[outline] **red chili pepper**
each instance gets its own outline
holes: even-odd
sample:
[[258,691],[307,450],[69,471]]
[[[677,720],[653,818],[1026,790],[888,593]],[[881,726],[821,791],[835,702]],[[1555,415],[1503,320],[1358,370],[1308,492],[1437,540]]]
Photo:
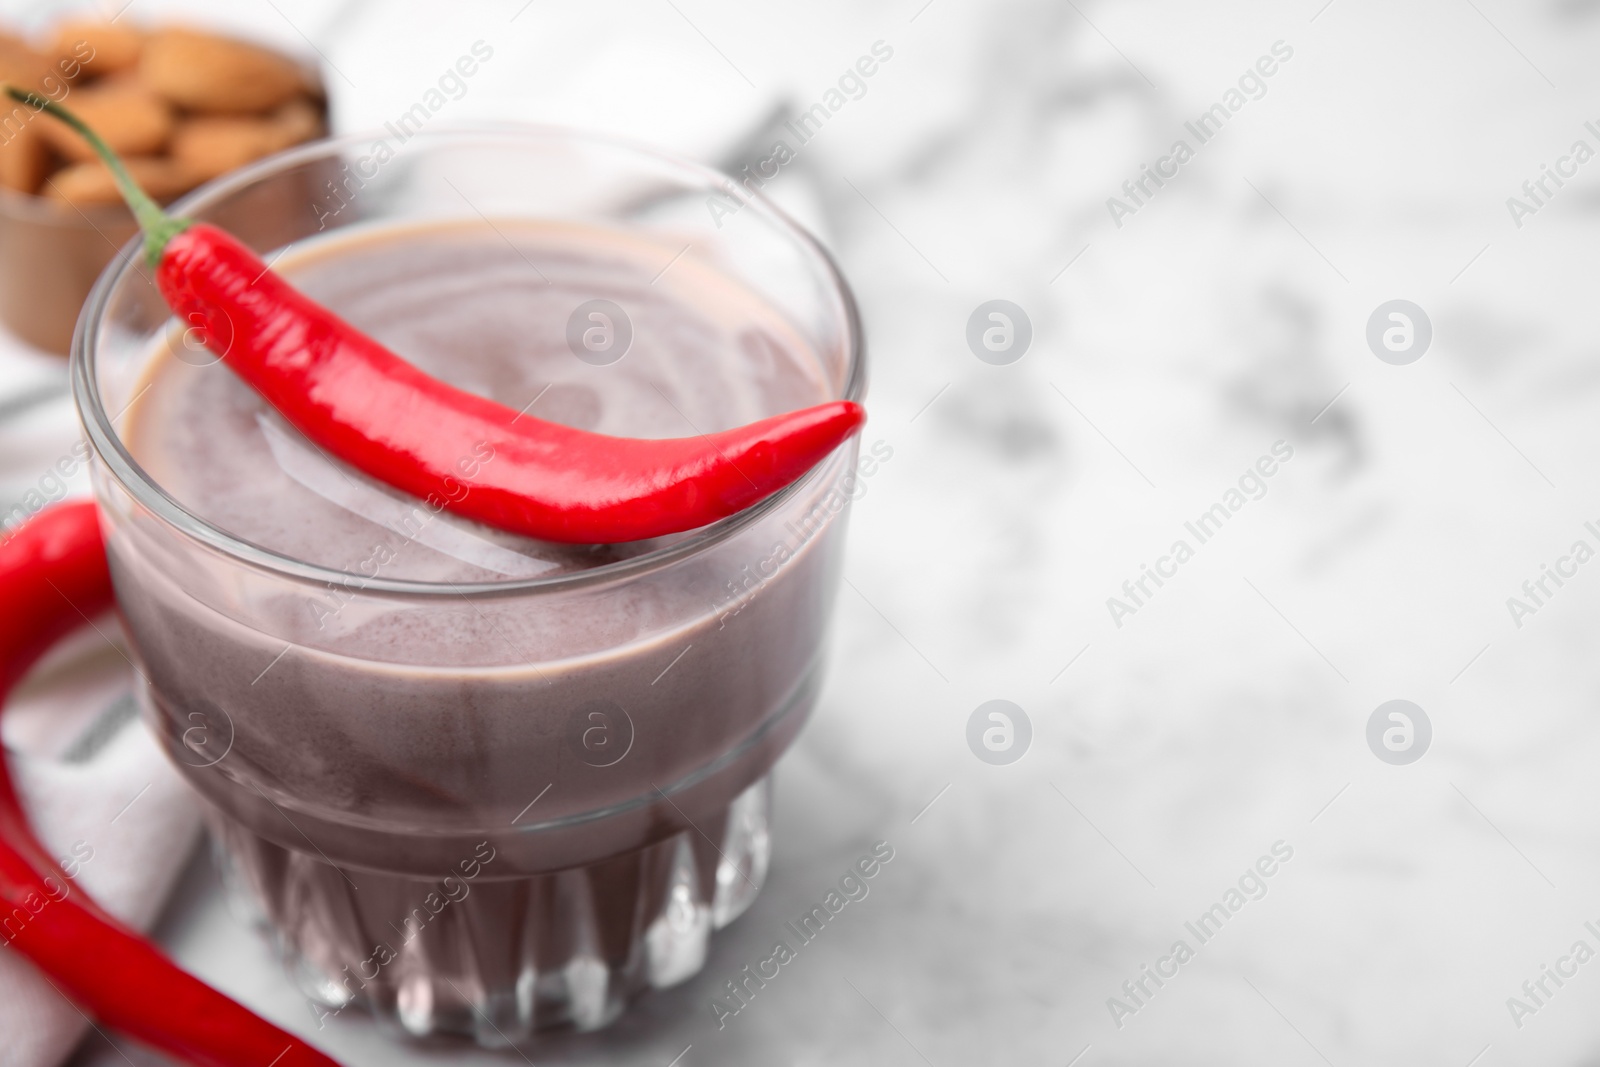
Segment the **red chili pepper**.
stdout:
[[858,429],[866,414],[855,401],[834,401],[712,435],[662,440],[620,438],[577,430],[524,415],[428,376],[290,286],[236,238],[212,226],[168,216],[137,187],[110,149],[70,113],[36,95],[9,88],[11,96],[68,122],[101,153],[144,231],[146,254],[166,302],[182,321],[201,326],[207,345],[290,423],[318,446],[381,482],[488,525],[549,541],[588,543],[631,541],[693,529],[745,509],[798,479]]
[[[152,944],[108,914],[73,885],[31,832],[4,763],[0,758],[0,938],[30,959],[62,992],[99,1021],[192,1064],[219,1067],[337,1067],[336,1062],[178,968]],[[0,708],[13,685],[55,641],[113,604],[112,588],[94,503],[85,502],[57,505],[34,516],[0,545]]]

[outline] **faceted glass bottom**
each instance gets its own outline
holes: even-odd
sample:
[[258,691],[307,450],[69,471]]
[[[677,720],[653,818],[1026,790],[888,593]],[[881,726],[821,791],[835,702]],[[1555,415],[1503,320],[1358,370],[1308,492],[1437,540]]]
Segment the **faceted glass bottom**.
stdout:
[[332,865],[317,855],[285,849],[219,816],[211,819],[228,896],[275,941],[298,988],[332,1017],[351,1007],[370,1012],[412,1036],[463,1035],[490,1049],[519,1042],[540,1029],[564,1025],[591,1032],[612,1023],[634,997],[649,989],[671,987],[696,974],[705,962],[710,934],[747,910],[765,881],[770,858],[770,777],[764,777],[734,799],[720,821],[593,864],[531,877],[430,880]]

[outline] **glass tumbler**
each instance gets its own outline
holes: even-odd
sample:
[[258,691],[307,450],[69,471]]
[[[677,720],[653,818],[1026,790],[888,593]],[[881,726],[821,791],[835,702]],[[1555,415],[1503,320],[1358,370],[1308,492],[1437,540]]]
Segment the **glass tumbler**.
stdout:
[[[854,439],[796,483],[746,511],[625,560],[540,578],[447,584],[352,575],[273,552],[205,521],[143,471],[119,434],[151,358],[180,358],[185,348],[140,259],[130,248],[97,282],[73,342],[73,389],[94,455],[93,474],[120,611],[140,665],[145,719],[203,802],[230,894],[249,908],[282,951],[291,975],[325,1018],[357,1005],[413,1035],[458,1034],[499,1046],[551,1025],[602,1028],[639,992],[683,982],[704,964],[709,935],[746,910],[763,883],[770,855],[769,772],[814,705],[858,458]],[[860,326],[851,294],[825,252],[785,215],[722,175],[627,143],[552,128],[495,126],[347,137],[293,149],[197,191],[173,210],[232,230],[270,260],[277,248],[342,227],[509,220],[611,227],[713,265],[775,309],[803,340],[832,396],[859,399],[865,385]],[[307,610],[332,598],[338,612]]]

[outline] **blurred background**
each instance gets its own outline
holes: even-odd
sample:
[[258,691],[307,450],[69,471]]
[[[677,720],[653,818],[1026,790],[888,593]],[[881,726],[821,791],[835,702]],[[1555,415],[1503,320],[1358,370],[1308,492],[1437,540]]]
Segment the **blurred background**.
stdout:
[[[736,171],[794,150],[762,190],[820,233],[853,284],[867,322],[872,380],[865,442],[893,450],[854,507],[828,685],[814,719],[777,772],[776,851],[768,887],[691,983],[647,998],[610,1031],[494,1052],[404,1047],[348,1013],[321,1030],[263,942],[225,910],[204,848],[194,850],[156,929],[186,967],[350,1063],[883,1064],[1590,1064],[1600,1061],[1600,966],[1571,962],[1576,941],[1600,951],[1600,676],[1590,643],[1600,631],[1600,573],[1574,545],[1600,550],[1600,485],[1588,448],[1600,444],[1600,346],[1589,296],[1600,221],[1599,5],[1588,0],[1209,0],[873,0],[753,5],[711,0],[314,3],[298,0],[73,5],[6,0],[0,13],[25,32],[77,10],[154,23],[175,15],[267,41],[319,66],[334,130],[377,128],[406,110],[477,40],[495,55],[439,118],[550,121],[615,131]],[[9,338],[0,361],[0,507],[11,508],[78,436],[61,360]],[[798,961],[720,1028],[710,1002],[879,840],[895,859]],[[119,1064],[144,1054],[91,1033],[76,1063]],[[788,125],[820,103],[829,115],[801,146]],[[1227,922],[1191,928],[1219,901]]]

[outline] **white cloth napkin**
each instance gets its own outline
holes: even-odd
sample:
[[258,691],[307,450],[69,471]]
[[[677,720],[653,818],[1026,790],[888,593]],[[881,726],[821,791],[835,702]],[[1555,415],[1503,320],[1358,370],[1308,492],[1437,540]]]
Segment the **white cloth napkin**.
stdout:
[[[114,619],[108,618],[61,646],[9,702],[2,731],[12,778],[40,842],[74,877],[73,883],[120,919],[144,930],[151,926],[196,844],[200,823],[196,801],[138,720],[132,693],[133,672],[113,642],[120,638]],[[85,1033],[89,1021],[14,950],[0,953],[0,1067],[45,1067],[63,1060]]]

